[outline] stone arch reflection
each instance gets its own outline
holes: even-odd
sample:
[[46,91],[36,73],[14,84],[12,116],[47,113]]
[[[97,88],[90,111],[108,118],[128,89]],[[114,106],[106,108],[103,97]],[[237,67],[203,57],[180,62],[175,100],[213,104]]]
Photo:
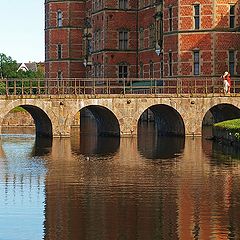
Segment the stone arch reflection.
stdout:
[[113,155],[118,151],[120,143],[120,138],[116,137],[112,137],[100,136],[92,134],[81,133],[80,130],[75,128],[76,129],[72,129],[71,146],[71,148],[74,153],[81,154],[87,157],[92,156],[98,156],[98,157],[102,156],[106,156]]
[[183,152],[185,141],[184,136],[183,138],[185,132],[184,128],[184,124],[182,119],[180,115],[176,110],[169,106],[161,104],[152,106],[143,112],[138,122],[138,149],[140,154],[149,159],[164,159],[173,158],[177,156]]
[[185,138],[183,137],[173,137],[161,136],[151,135],[153,136],[148,135],[148,137],[142,137],[138,138],[138,150],[140,154],[141,155],[148,159],[168,159],[175,158],[182,154],[185,144]]

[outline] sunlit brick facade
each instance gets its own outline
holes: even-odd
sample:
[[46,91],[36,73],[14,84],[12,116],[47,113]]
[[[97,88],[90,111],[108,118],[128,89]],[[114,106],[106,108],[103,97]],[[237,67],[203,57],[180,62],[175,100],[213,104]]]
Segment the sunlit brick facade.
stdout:
[[167,0],[163,1],[155,0],[60,0],[45,0],[45,15],[46,77],[56,78],[103,77],[123,78],[132,77],[146,78],[210,76],[219,76],[228,69],[234,77],[240,74],[240,67],[238,59],[240,59],[240,34],[239,30],[240,24],[240,14],[239,3],[235,0],[230,1],[222,0]]

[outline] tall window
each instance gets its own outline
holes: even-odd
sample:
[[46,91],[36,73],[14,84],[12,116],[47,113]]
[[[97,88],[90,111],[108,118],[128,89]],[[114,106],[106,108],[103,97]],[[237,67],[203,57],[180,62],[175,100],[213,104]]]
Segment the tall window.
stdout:
[[169,75],[170,76],[174,75],[173,74],[172,65],[172,52],[169,52],[168,56],[169,54],[168,59],[169,57],[168,61]]
[[173,12],[172,7],[169,7],[169,31],[172,31],[173,29],[173,18],[172,20],[173,16]]
[[194,29],[199,29],[200,27],[200,6],[201,5],[197,4],[195,5],[194,6]]
[[156,22],[155,26],[156,30],[156,40],[160,48],[161,49],[162,49],[163,39],[163,22],[162,13],[158,13],[156,18]]
[[161,60],[160,65],[160,77],[163,78],[164,71],[164,67],[163,60]]
[[140,66],[139,77],[142,78],[143,78],[143,64],[144,63],[140,62]]
[[199,75],[200,73],[200,55],[198,50],[197,50],[193,52],[194,64],[194,75]]
[[128,7],[128,0],[119,0],[119,8],[122,9],[127,9]]
[[155,29],[154,25],[151,25],[149,28],[149,47],[154,47],[155,45]]
[[97,30],[94,34],[94,40],[95,48],[94,49],[95,51],[100,50],[101,46],[101,30]]
[[153,78],[154,72],[154,66],[152,61],[150,61],[149,66],[149,77],[152,78]]
[[120,31],[119,34],[119,49],[124,50],[128,49],[128,31]]
[[59,80],[63,79],[62,78],[62,71],[60,69],[57,74],[58,81]]
[[63,45],[59,44],[57,46],[57,55],[58,59],[61,59],[62,57],[62,46]]
[[229,69],[230,75],[234,75],[235,65],[235,54],[234,50],[230,50],[229,53]]
[[127,78],[128,76],[128,66],[126,65],[119,65],[119,75],[118,73],[119,77],[120,78]]
[[139,35],[139,48],[142,49],[144,48],[144,29],[142,28],[140,28]]
[[57,25],[58,27],[62,27],[62,11],[58,10],[57,15]]
[[230,24],[230,28],[234,28],[235,26],[235,6],[234,5],[230,5],[230,12],[229,10],[230,15],[229,24]]

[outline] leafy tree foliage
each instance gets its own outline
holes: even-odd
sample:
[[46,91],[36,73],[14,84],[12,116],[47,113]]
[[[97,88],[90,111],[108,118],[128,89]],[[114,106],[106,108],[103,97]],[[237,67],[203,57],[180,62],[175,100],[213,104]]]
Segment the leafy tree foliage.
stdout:
[[18,68],[17,62],[10,57],[9,57],[2,53],[0,53],[0,77],[3,78],[16,78],[17,76],[17,66]]
[[36,78],[43,78],[44,76],[42,69],[38,69],[37,71],[30,71],[32,70],[27,71],[23,71],[21,70],[17,71],[18,69],[18,63],[9,56],[4,55],[6,54],[0,53],[0,78],[20,78],[18,79],[26,78],[31,78],[29,79]]

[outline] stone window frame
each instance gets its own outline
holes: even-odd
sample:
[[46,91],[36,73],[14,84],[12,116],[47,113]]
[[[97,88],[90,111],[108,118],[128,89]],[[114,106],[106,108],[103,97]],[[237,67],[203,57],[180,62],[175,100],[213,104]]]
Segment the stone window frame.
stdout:
[[198,49],[194,49],[193,52],[193,75],[195,76],[199,76],[200,74],[200,50]]
[[129,64],[125,62],[122,62],[118,64],[118,78],[121,78],[119,79],[124,78],[124,79],[128,78],[129,74]]
[[57,59],[62,59],[62,44],[58,43],[60,44],[57,44]]
[[164,63],[162,59],[160,62],[160,78],[163,78],[164,76]]
[[235,5],[233,4],[229,4],[229,28],[235,28]]
[[94,50],[92,51],[99,51],[101,48],[101,38],[102,40],[101,35],[101,29],[96,29],[94,33]]
[[234,75],[235,73],[235,67],[236,51],[233,49],[229,49],[228,52],[228,66],[230,75]]
[[169,32],[172,32],[173,30],[173,7],[171,4],[168,8],[168,16],[169,28]]
[[156,14],[155,19],[155,34],[156,42],[158,45],[160,49],[162,49],[163,41],[163,17],[161,12],[160,12]]
[[154,48],[156,43],[156,35],[155,24],[153,23],[152,22],[149,26],[149,48]]
[[200,3],[197,2],[193,4],[193,29],[198,30],[201,28],[201,20],[200,22],[201,14],[201,7]]
[[143,62],[140,62],[139,65],[139,76],[140,78],[144,78],[144,66]]
[[63,12],[59,9],[57,12],[57,27],[62,27],[63,25]]
[[139,49],[144,49],[144,28],[142,27],[140,27],[139,32]]
[[128,50],[129,46],[129,30],[127,29],[122,29],[118,30],[118,44],[119,44],[118,46],[119,50]]
[[57,78],[60,82],[62,80],[63,76],[63,74],[61,70],[59,69],[57,73]]
[[151,59],[149,62],[149,78],[152,79],[154,78],[154,63]]
[[171,50],[169,50],[168,55],[168,76],[173,76],[173,54]]
[[125,10],[129,8],[129,1],[127,0],[119,0],[119,9]]

